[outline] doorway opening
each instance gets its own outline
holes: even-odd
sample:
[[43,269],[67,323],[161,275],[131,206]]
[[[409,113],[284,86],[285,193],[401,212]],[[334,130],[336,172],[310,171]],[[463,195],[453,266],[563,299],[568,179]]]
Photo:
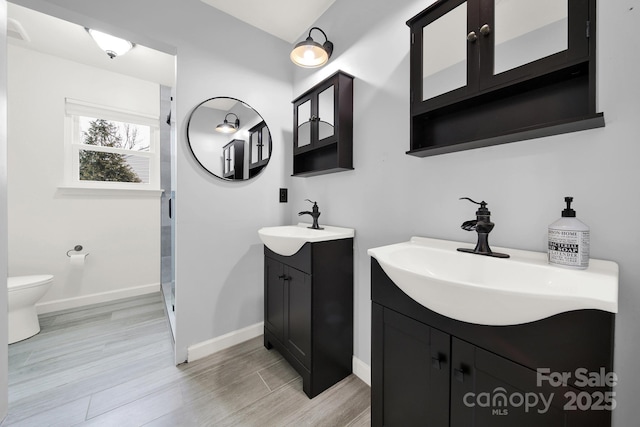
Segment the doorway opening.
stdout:
[[[172,191],[172,160],[176,136],[171,118],[176,56],[135,43],[129,52],[112,58],[95,43],[82,23],[73,23],[8,2],[8,157],[9,275],[53,274],[54,284],[37,306],[40,314],[86,306],[161,291],[163,281],[169,284],[169,316],[173,332],[173,222],[169,215]],[[123,135],[113,130],[113,123],[126,121],[123,117],[133,117],[132,123],[142,122],[152,130],[144,143],[125,145]],[[84,175],[80,172],[91,167],[125,169],[127,178],[113,178],[114,173]],[[90,254],[79,263],[71,264],[65,253],[79,244]],[[90,131],[108,133],[103,143],[87,136]],[[86,128],[79,127],[80,117],[88,118]]]

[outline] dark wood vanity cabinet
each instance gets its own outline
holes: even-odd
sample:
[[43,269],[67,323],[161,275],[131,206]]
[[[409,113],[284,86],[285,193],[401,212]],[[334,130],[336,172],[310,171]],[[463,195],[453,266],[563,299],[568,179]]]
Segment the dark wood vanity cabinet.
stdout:
[[294,100],[293,169],[293,176],[311,176],[353,169],[353,76],[343,72],[338,71]]
[[596,11],[595,0],[560,0],[541,3],[534,0],[507,2],[492,0],[439,0],[407,22],[411,36],[410,66],[411,96],[411,139],[409,155],[427,156],[604,126],[603,113],[596,113],[595,71]]
[[378,368],[372,371],[372,425],[403,426],[422,425],[449,426],[450,346],[450,337],[443,333],[413,319],[390,310],[386,310],[378,304],[373,304],[372,368]]
[[265,328],[269,329],[274,335],[286,348],[306,369],[310,369],[311,343],[311,275],[298,270],[271,258],[265,256],[265,275],[267,282],[265,288]]
[[302,377],[304,392],[312,398],[352,373],[353,339],[353,238],[321,242],[307,243],[293,256],[282,256],[265,247],[264,340],[265,348],[276,348]]
[[[372,258],[372,426],[487,427],[606,427],[611,425],[611,410],[615,405],[615,397],[610,386],[598,384],[583,385],[583,376],[613,372],[614,314],[597,310],[583,310],[565,313],[527,324],[506,326],[484,326],[458,321],[438,314],[418,304],[401,291],[386,275],[376,260]],[[568,375],[567,385],[539,379],[547,375]]]

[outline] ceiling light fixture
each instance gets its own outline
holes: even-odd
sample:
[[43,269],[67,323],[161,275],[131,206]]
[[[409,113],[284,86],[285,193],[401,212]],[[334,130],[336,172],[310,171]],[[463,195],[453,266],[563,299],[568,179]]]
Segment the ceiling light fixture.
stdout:
[[[224,122],[216,126],[216,131],[224,133],[233,133],[237,131],[239,127],[240,123],[239,119],[237,115],[233,113],[227,113],[224,119]],[[236,117],[235,122],[233,123],[229,123],[227,119],[228,115],[232,115]]]
[[[290,55],[291,60],[297,65],[306,68],[315,68],[326,64],[331,56],[333,49],[333,43],[328,40],[326,34],[319,27],[312,27],[306,40],[297,43]],[[325,42],[321,45],[313,40],[311,33],[314,29],[319,31],[325,36]]]
[[123,55],[133,48],[135,45],[131,42],[105,33],[92,29],[87,29],[88,32],[100,48],[106,52],[111,59]]

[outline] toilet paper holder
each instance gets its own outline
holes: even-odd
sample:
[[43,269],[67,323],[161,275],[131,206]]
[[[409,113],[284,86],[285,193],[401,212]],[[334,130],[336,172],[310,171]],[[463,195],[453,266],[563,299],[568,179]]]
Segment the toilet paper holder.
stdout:
[[[68,250],[66,254],[68,256],[66,257],[71,257],[70,252],[73,251],[78,252],[82,250],[83,248],[83,246],[81,245],[75,245],[73,249]],[[90,254],[88,253],[85,255],[87,256]]]

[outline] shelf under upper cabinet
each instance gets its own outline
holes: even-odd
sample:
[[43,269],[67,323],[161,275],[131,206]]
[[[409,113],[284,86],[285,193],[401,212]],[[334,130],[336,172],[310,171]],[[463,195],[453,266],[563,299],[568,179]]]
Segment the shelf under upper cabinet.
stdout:
[[588,63],[582,63],[524,82],[447,106],[433,111],[412,115],[411,120],[412,131],[410,149],[406,154],[422,156],[428,156],[542,137],[600,127],[605,125],[603,114],[595,112],[592,88],[593,82]]
[[351,170],[355,170],[352,168],[334,167],[336,168],[332,168],[321,170],[317,170],[292,174],[292,176],[297,177],[309,177],[322,175],[332,173]]
[[345,162],[343,158],[350,160],[351,157],[347,147],[341,146],[336,142],[331,144],[327,144],[319,148],[301,153],[294,154],[294,168],[292,176],[299,177],[308,177],[343,171],[354,170],[350,161]]
[[512,133],[479,139],[474,139],[462,141],[447,145],[436,145],[413,149],[406,152],[407,154],[419,157],[425,157],[472,149],[531,139],[597,128],[605,126],[604,113],[598,113],[594,115],[563,121],[551,123],[547,123],[518,130]]

